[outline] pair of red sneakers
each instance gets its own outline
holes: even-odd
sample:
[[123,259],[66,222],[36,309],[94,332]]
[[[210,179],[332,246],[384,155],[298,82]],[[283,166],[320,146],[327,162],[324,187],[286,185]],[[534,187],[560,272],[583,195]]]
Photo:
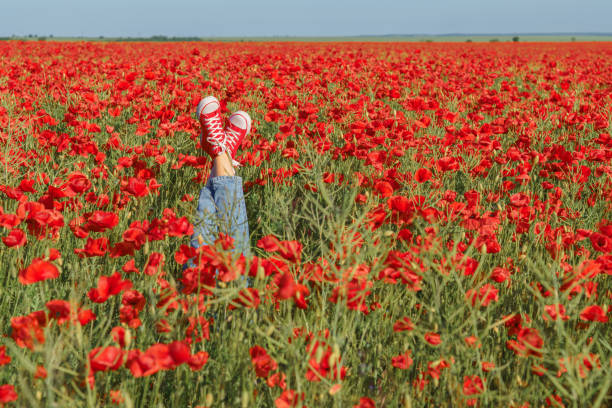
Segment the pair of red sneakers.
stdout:
[[229,124],[224,129],[224,122],[220,112],[220,104],[218,99],[213,96],[208,96],[199,102],[196,112],[202,127],[202,133],[200,137],[200,143],[205,152],[213,158],[223,153],[227,153],[232,160],[234,166],[240,165],[234,158],[239,146],[250,131],[251,127],[251,119],[247,112],[241,111],[234,112],[229,118]]

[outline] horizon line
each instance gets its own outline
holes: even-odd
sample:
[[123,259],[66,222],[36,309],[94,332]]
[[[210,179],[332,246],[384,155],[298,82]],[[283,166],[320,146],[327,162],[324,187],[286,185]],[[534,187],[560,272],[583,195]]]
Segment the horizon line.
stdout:
[[101,34],[97,35],[60,35],[50,34],[46,35],[36,34],[18,35],[14,34],[8,35],[0,35],[0,38],[30,38],[47,37],[70,38],[134,38],[132,39],[161,37],[170,38],[193,38],[206,39],[217,38],[219,39],[228,38],[326,38],[392,37],[453,37],[480,36],[484,37],[497,36],[557,36],[561,35],[570,36],[612,36],[612,32],[507,32],[505,33],[447,33],[427,34],[423,33],[407,34],[398,34],[394,33],[384,34],[357,34],[335,35],[291,35],[287,34],[271,35],[252,35],[218,36],[178,35],[157,34],[137,36],[132,35],[118,36],[113,36]]

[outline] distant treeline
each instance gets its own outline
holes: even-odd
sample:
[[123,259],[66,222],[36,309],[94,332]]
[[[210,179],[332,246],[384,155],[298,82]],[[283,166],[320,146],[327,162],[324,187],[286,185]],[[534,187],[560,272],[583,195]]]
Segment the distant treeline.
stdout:
[[283,36],[257,37],[217,37],[173,36],[157,35],[146,37],[108,37],[104,36],[90,37],[64,37],[44,36],[32,34],[24,35],[0,36],[0,41],[44,41],[48,40],[59,41],[85,41],[138,42],[227,42],[272,41],[319,41],[323,42],[334,41],[384,41],[431,42],[498,42],[565,41],[612,41],[612,33],[581,33],[573,34],[532,34],[508,35],[459,34],[455,35],[448,34],[436,35],[383,35],[340,37],[305,37]]
[[[144,37],[107,37],[103,36],[95,37],[88,37],[78,38],[80,39],[92,41],[98,40],[103,41],[135,42],[145,42],[149,41],[154,42],[183,42],[206,41],[208,40],[198,37],[170,37],[162,35],[154,35],[156,36]],[[28,35],[26,36],[22,36],[0,37],[0,41],[5,40],[33,40],[44,41],[48,39],[54,39],[53,35],[48,36]],[[62,38],[54,38],[58,40]]]
[[[159,42],[182,42],[199,41],[203,41],[203,39],[199,37],[170,37],[162,35],[157,35],[149,37],[113,37],[112,40],[115,41],[138,42],[148,41]],[[100,37],[100,39],[104,39],[104,37]]]

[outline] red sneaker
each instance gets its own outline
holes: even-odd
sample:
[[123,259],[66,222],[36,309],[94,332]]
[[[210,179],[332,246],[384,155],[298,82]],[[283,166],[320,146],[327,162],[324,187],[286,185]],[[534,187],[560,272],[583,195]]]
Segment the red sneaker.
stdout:
[[220,104],[217,98],[213,96],[208,96],[199,102],[197,109],[197,115],[202,128],[201,145],[204,150],[213,158],[226,151],[225,143],[226,135],[223,129],[223,120],[220,111]]
[[226,137],[225,146],[231,157],[235,166],[238,163],[233,159],[235,156],[239,147],[244,139],[249,133],[251,129],[251,119],[247,112],[241,111],[237,111],[232,114],[229,119],[229,123],[225,130]]

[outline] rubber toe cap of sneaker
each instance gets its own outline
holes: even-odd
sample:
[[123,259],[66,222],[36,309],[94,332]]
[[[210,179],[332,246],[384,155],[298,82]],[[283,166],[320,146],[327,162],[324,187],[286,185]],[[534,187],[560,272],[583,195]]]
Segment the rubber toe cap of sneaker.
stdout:
[[251,128],[251,119],[247,112],[241,111],[237,111],[232,114],[229,119],[231,123],[235,126],[239,127],[241,129],[246,129],[247,133],[249,133]]
[[220,103],[216,97],[212,96],[208,96],[208,97],[201,99],[197,107],[197,111],[196,111],[198,118],[202,114],[209,114],[220,108]]

